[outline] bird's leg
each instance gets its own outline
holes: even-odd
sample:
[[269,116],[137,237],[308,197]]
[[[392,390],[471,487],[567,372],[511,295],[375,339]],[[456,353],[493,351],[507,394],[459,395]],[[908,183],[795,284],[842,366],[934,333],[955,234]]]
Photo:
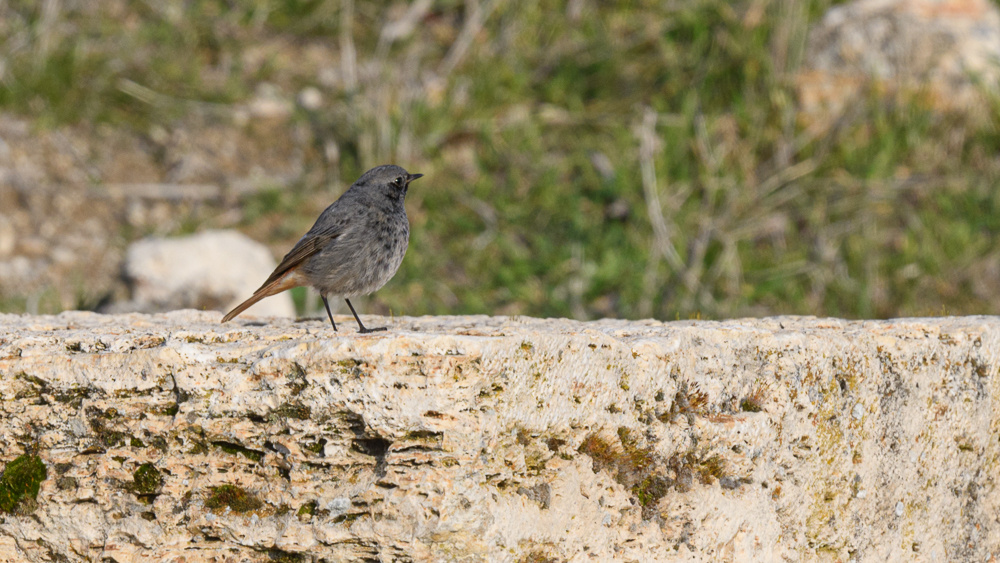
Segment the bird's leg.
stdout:
[[384,327],[366,328],[363,324],[356,312],[349,299],[345,299],[357,322],[359,326],[359,333],[364,334],[379,331],[384,331],[388,329]]
[[337,328],[332,316],[332,314],[328,302],[327,298],[321,294],[321,298],[323,302],[334,330],[337,331]]

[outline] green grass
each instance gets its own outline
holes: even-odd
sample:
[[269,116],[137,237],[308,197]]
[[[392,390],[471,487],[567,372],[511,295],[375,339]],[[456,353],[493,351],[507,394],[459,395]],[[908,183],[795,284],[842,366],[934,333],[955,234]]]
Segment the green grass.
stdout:
[[[25,39],[7,56],[0,96],[0,109],[31,117],[41,128],[96,123],[143,132],[155,124],[176,124],[195,107],[227,108],[250,98],[260,82],[274,83],[290,97],[307,85],[321,88],[326,105],[314,115],[298,109],[288,126],[304,128],[318,150],[306,155],[301,179],[245,198],[243,228],[271,239],[280,258],[333,196],[325,191],[330,179],[348,184],[371,165],[392,161],[428,176],[413,185],[408,202],[412,228],[410,251],[397,277],[376,296],[377,310],[399,314],[495,313],[582,317],[712,318],[782,313],[867,317],[931,314],[1000,313],[995,294],[1000,202],[995,187],[1000,171],[1000,103],[976,120],[931,111],[918,104],[872,97],[831,133],[812,139],[797,122],[794,82],[808,28],[835,2],[815,0],[796,10],[769,2],[759,21],[747,19],[748,2],[709,0],[676,3],[642,0],[625,3],[587,2],[577,21],[568,21],[567,2],[500,2],[450,75],[438,76],[467,16],[464,2],[436,3],[407,37],[379,46],[382,23],[406,11],[392,3],[355,3],[350,37],[361,69],[351,91],[340,74],[334,86],[323,85],[316,62],[301,56],[310,47],[329,50],[328,65],[339,72],[344,18],[337,1],[190,2],[181,15],[150,3],[120,1],[111,12],[81,8],[57,14],[74,32],[43,26],[37,3],[17,2],[0,10],[0,27]],[[674,258],[663,255],[642,174],[642,124],[647,107],[659,116],[645,132],[653,141],[650,159]],[[320,150],[329,142],[338,146],[339,160],[329,163]]]

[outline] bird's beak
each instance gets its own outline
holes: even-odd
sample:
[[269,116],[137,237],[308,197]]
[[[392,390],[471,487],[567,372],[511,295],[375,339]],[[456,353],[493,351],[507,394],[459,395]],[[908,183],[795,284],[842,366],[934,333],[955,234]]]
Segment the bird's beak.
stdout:
[[407,184],[419,178],[423,177],[423,174],[408,174],[407,179]]

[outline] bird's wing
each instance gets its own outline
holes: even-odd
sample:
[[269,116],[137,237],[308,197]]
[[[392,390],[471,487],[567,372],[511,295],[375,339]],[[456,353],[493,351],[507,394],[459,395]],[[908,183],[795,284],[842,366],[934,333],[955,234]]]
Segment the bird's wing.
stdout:
[[312,230],[302,237],[289,253],[285,256],[266,281],[262,284],[261,288],[265,287],[299,266],[309,258],[324,248],[330,241],[335,239],[343,233],[343,225],[333,225],[317,231]]

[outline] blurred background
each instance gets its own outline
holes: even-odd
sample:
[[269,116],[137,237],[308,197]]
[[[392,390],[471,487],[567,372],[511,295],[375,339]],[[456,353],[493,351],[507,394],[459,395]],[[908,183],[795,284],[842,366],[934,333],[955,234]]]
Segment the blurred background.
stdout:
[[[399,274],[360,308],[363,312],[401,315],[489,313],[590,319],[606,317],[675,319],[804,314],[859,318],[1000,313],[1000,195],[1000,115],[995,68],[1000,57],[1000,17],[996,1],[925,0],[893,1],[712,0],[603,2],[598,0],[430,0],[363,2],[348,0],[9,0],[0,4],[0,312],[52,313],[69,309],[150,311],[183,306],[222,309],[248,296],[326,207],[367,168],[389,162],[426,175],[408,193],[411,245]],[[216,243],[216,252],[185,245],[172,262],[157,240],[234,230],[246,241]],[[248,278],[249,289],[193,289],[236,272]],[[253,250],[233,250],[254,240],[267,246],[258,272],[239,270]],[[318,314],[316,297],[301,289],[291,293],[297,314]],[[158,297],[142,297],[154,273],[179,283]]]

